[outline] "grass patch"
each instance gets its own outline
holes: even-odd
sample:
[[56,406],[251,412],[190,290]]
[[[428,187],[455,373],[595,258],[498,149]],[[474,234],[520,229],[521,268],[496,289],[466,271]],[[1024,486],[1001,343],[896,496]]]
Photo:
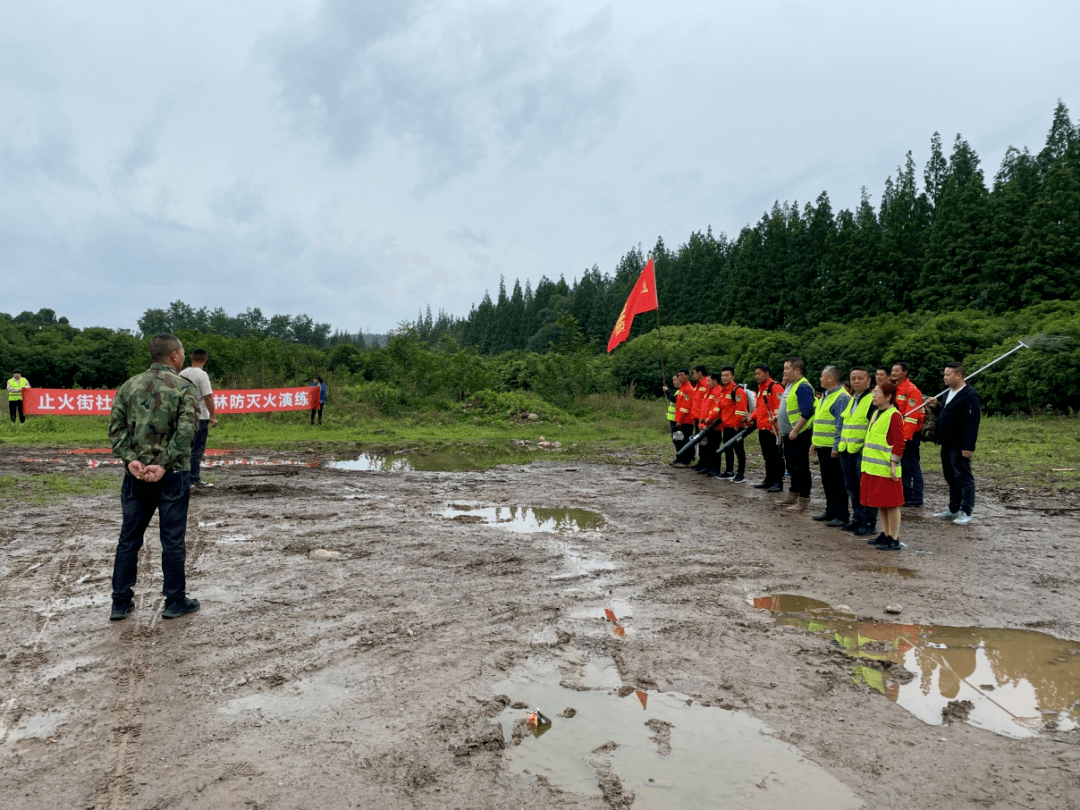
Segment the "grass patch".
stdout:
[[6,476],[0,476],[0,501],[5,508],[16,503],[30,503],[36,505],[45,505],[59,503],[69,498],[93,494],[120,493],[120,478],[91,475],[75,475],[58,472],[37,474],[17,474]]
[[991,417],[983,419],[974,460],[975,473],[1002,481],[1027,480],[1037,485],[1070,492],[1080,491],[1080,421],[1074,417],[1040,416],[1027,418],[1007,417]]

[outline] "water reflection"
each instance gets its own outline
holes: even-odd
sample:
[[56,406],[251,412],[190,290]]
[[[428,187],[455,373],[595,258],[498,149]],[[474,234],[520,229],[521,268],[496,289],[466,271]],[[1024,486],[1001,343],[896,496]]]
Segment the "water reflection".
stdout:
[[753,599],[754,606],[778,614],[777,622],[832,636],[835,643],[857,658],[898,664],[916,676],[906,683],[875,666],[864,664],[854,667],[853,678],[879,691],[930,725],[942,724],[942,711],[952,701],[970,701],[973,705],[966,722],[1009,737],[1032,737],[1045,727],[1072,731],[1080,721],[1080,643],[1028,630],[862,622],[839,614],[825,603],[799,596],[781,595]]
[[402,456],[388,456],[363,453],[353,459],[332,460],[324,462],[322,466],[327,468],[360,471],[404,472],[413,470],[413,466],[408,459]]
[[851,790],[791,746],[776,739],[764,723],[744,713],[700,705],[683,694],[596,685],[583,677],[583,689],[562,687],[562,674],[554,663],[529,660],[507,680],[493,684],[493,694],[504,694],[518,706],[540,707],[552,720],[542,738],[528,734],[525,710],[508,706],[496,719],[504,730],[506,764],[510,773],[540,775],[559,788],[585,796],[599,807],[598,773],[608,770],[619,779],[625,795],[634,794],[633,810],[716,807],[750,810],[797,807],[803,810],[845,810],[863,805]]
[[495,525],[518,533],[547,532],[576,532],[596,530],[602,526],[604,520],[598,513],[581,509],[536,508],[530,507],[491,507],[451,506],[441,513],[443,517],[459,520]]

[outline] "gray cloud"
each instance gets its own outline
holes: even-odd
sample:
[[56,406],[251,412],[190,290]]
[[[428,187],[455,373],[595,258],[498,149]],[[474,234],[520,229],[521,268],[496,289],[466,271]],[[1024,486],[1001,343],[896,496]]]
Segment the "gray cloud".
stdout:
[[119,155],[112,173],[112,181],[118,185],[125,185],[131,182],[139,171],[156,163],[159,157],[158,144],[166,128],[170,111],[173,106],[171,102],[165,101],[158,104],[151,119],[134,132],[131,142]]
[[390,139],[422,151],[426,183],[435,184],[472,169],[491,154],[505,152],[519,160],[532,161],[553,152],[591,148],[617,118],[625,79],[603,46],[611,30],[611,9],[600,10],[583,26],[567,32],[556,31],[554,6],[497,5],[445,7],[426,2],[394,4],[394,8],[329,0],[310,24],[299,31],[278,34],[265,48],[280,81],[280,99],[287,117],[299,131],[320,136],[336,159],[347,163],[370,151],[380,139]]

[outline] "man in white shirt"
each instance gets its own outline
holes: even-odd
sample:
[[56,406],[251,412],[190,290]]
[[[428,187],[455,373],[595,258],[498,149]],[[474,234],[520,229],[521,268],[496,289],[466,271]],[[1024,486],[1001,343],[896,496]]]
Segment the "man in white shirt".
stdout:
[[192,445],[191,454],[191,475],[193,488],[210,488],[212,484],[201,481],[200,474],[201,459],[204,455],[209,426],[217,427],[218,421],[215,415],[213,392],[209,377],[204,368],[208,358],[207,350],[199,348],[191,353],[191,366],[181,371],[180,375],[189,381],[196,387],[199,407],[198,426]]

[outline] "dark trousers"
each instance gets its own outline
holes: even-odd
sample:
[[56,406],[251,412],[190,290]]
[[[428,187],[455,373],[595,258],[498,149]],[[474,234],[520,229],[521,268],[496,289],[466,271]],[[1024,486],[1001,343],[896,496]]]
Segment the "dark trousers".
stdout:
[[[739,441],[724,451],[724,472],[731,473],[734,460],[736,457],[738,461],[736,474],[740,476],[744,474],[746,463],[745,445],[743,441]],[[725,427],[723,430],[723,443],[731,440],[740,430],[740,428],[732,427]],[[719,465],[719,459],[715,462]]]
[[199,420],[199,426],[195,434],[192,446],[190,466],[191,470],[190,474],[192,483],[197,483],[201,481],[200,475],[201,461],[205,452],[205,448],[208,435],[209,420]]
[[698,457],[698,462],[696,466],[708,470],[717,470],[719,462],[715,450],[721,443],[721,431],[718,427],[717,429],[709,430],[697,445]]
[[765,467],[765,484],[782,484],[785,470],[785,464],[780,445],[777,441],[775,434],[768,430],[758,430],[759,443]]
[[316,416],[318,414],[318,421],[320,425],[322,422],[322,416],[323,408],[321,405],[311,410],[311,424],[315,424]]
[[941,458],[943,473],[949,488],[949,510],[953,512],[962,511],[968,514],[972,513],[975,501],[975,485],[973,476],[971,472],[971,459],[964,457],[960,448],[951,448],[941,447]]
[[922,505],[924,498],[924,486],[923,475],[921,470],[920,455],[921,436],[917,432],[912,439],[906,442],[901,462],[902,468],[902,482],[905,504],[916,505]]
[[23,411],[23,403],[22,399],[17,400],[9,399],[9,412],[12,423],[15,423],[17,414],[20,423],[25,423],[25,417]]
[[832,447],[814,447],[818,460],[822,487],[826,500],[826,514],[832,519],[841,519],[846,522],[850,517],[847,494],[843,470],[839,458],[832,458]]
[[682,463],[690,463],[694,457],[693,450],[688,451],[679,456],[679,452],[692,437],[694,433],[693,424],[676,424],[672,435],[672,439],[676,452],[676,461]]
[[806,428],[794,441],[789,438],[784,438],[784,452],[787,469],[790,474],[790,482],[789,491],[795,493],[801,497],[810,497],[812,483],[809,465],[809,453],[812,437],[812,430]]
[[839,458],[844,478],[845,488],[851,503],[852,513],[852,518],[860,524],[872,528],[876,527],[878,512],[877,508],[869,507],[862,505],[860,500],[861,470],[862,453],[847,453],[841,452]]
[[185,539],[189,501],[190,478],[188,472],[169,472],[158,482],[145,482],[137,479],[129,473],[125,475],[121,492],[123,521],[115,556],[112,583],[112,596],[114,604],[122,604],[132,600],[137,576],[138,555],[143,543],[145,531],[156,510],[159,516],[159,532],[162,551],[163,594],[167,604],[183,601],[186,593],[185,563],[186,557]]

